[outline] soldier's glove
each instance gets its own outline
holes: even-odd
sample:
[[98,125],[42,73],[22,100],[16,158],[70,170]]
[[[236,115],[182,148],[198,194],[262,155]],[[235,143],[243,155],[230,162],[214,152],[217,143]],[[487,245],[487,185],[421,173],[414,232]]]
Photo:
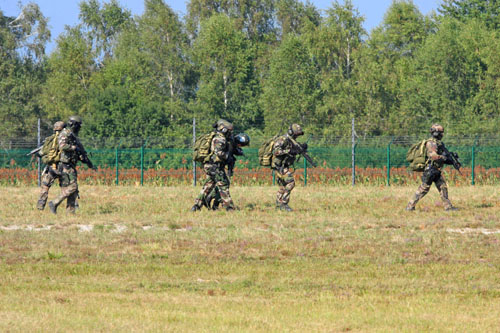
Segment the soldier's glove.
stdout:
[[308,147],[308,144],[306,143],[301,143],[300,146],[301,146],[303,151],[307,151]]
[[244,154],[243,150],[240,147],[236,147],[234,150],[233,155],[239,156],[243,156]]

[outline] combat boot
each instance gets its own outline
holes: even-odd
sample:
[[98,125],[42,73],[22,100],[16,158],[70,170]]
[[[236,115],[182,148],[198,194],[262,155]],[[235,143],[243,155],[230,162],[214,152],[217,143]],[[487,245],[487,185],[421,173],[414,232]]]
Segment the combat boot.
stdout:
[[219,201],[215,199],[215,201],[214,199],[212,205],[210,209],[213,210],[217,210],[219,209],[220,201]]
[[46,201],[44,200],[38,200],[37,205],[37,209],[40,210],[44,210],[45,204],[46,206]]
[[190,210],[192,212],[200,211],[202,209],[197,205],[195,203],[195,206],[194,204]]
[[290,212],[294,210],[292,208],[287,205],[289,204],[283,204],[279,206],[280,210]]
[[231,211],[235,211],[235,208],[231,206],[227,206],[226,209],[226,211],[231,212]]
[[57,205],[55,205],[51,200],[48,204],[50,210],[53,214],[57,214]]
[[408,211],[415,211],[415,206],[414,206],[409,203],[406,207],[405,210]]

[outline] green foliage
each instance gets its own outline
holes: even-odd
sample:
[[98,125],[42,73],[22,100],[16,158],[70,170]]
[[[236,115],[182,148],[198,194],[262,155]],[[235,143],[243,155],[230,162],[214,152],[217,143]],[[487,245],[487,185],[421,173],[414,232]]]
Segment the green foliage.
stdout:
[[90,44],[85,36],[78,27],[68,27],[65,33],[58,38],[57,43],[57,48],[51,55],[48,60],[48,77],[44,89],[44,93],[42,99],[44,108],[49,118],[54,119],[66,119],[73,114],[85,114],[88,108],[88,95],[93,74],[96,70],[96,66],[94,60],[94,54]]
[[172,142],[181,142],[190,136],[192,120],[196,116],[199,132],[208,131],[218,118],[230,119],[241,132],[274,134],[291,122],[300,122],[309,133],[326,136],[344,136],[350,134],[350,119],[355,116],[358,135],[421,135],[433,121],[443,122],[449,132],[456,134],[497,133],[499,124],[500,66],[498,59],[500,44],[498,31],[499,8],[496,2],[483,0],[444,0],[439,10],[441,15],[424,16],[410,0],[395,0],[385,14],[383,22],[368,35],[363,28],[363,18],[351,0],[335,1],[323,14],[309,2],[297,0],[190,0],[186,17],[180,17],[162,0],[146,0],[144,14],[134,17],[116,1],[85,0],[80,3],[80,23],[67,28],[57,39],[56,49],[50,55],[45,55],[45,46],[50,37],[47,21],[36,4],[26,4],[16,17],[6,17],[0,11],[0,135],[5,138],[35,135],[37,118],[41,118],[45,130],[56,120],[65,119],[72,114],[80,114],[85,120],[82,135],[101,138],[131,136],[168,138]]
[[20,14],[16,17],[6,17],[0,10],[0,137],[6,138],[27,135],[33,136],[36,132],[37,118],[44,115],[40,105],[40,98],[41,90],[46,79],[45,64],[43,57],[46,43],[50,37],[50,32],[47,28],[47,20],[40,11],[39,7],[35,4],[30,3],[22,8]]
[[112,0],[108,3],[104,3],[101,8],[100,0],[89,0],[80,2],[80,18],[83,24],[87,29],[88,35],[92,41],[96,56],[106,59],[111,57],[112,50],[114,41],[119,32],[131,22],[131,15],[130,11],[121,8],[117,0]]
[[254,76],[254,71],[251,44],[247,41],[242,33],[236,29],[232,20],[224,14],[213,16],[204,23],[193,48],[193,59],[198,65],[200,75],[197,94],[197,101],[194,106],[195,114],[198,118],[212,119],[224,118],[233,122],[243,129],[256,125],[261,116],[257,101],[257,96],[259,92],[257,82]]
[[318,93],[318,85],[316,73],[309,51],[304,42],[297,35],[289,34],[273,54],[271,60],[269,77],[263,84],[263,91],[262,102],[266,126],[269,133],[276,133],[286,127],[293,122],[298,122],[306,126],[313,124],[315,113],[315,104]]
[[439,12],[444,16],[453,18],[465,22],[471,20],[476,19],[482,22],[490,29],[497,30],[500,26],[500,6],[497,1],[493,0],[443,0]]

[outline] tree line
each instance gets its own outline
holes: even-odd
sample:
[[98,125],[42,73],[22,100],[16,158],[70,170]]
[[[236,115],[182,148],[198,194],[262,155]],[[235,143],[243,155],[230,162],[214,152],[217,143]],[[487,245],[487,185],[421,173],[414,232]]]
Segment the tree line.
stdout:
[[425,17],[410,0],[395,0],[386,12],[383,21],[369,33],[363,29],[364,18],[350,0],[332,2],[327,10],[321,11],[310,3],[297,0],[191,0],[187,5],[187,14],[182,18],[162,0],[144,0],[144,14],[135,17],[117,1],[84,0],[80,3],[79,22],[57,36],[55,48],[49,55],[45,50],[50,34],[46,18],[35,3],[24,5],[16,17],[6,17],[0,9],[0,136],[4,138],[35,137],[37,119],[41,118],[46,129],[55,121],[78,113],[84,120],[82,135],[95,138],[144,137],[184,138],[190,136],[193,116],[201,129],[208,129],[213,121],[221,117],[232,121],[238,131],[246,131],[251,135],[269,135],[282,131],[291,122],[301,123],[307,132],[320,136],[349,136],[351,117],[357,118],[357,135],[422,135],[433,122],[441,122],[449,133],[456,135],[498,133],[500,90],[500,8],[488,0],[444,0],[436,12]]

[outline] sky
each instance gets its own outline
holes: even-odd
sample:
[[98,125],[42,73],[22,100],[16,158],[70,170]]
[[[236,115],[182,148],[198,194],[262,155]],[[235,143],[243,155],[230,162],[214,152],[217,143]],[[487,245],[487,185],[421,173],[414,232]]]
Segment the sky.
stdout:
[[[63,32],[66,25],[72,26],[78,23],[79,5],[80,0],[23,0],[19,1],[13,0],[0,0],[0,9],[6,16],[16,16],[20,13],[19,4],[25,4],[29,2],[34,2],[38,4],[44,16],[49,17],[49,26],[52,33],[52,38],[47,48],[47,52],[51,52],[55,46],[55,41],[58,35]],[[391,4],[393,0],[353,0],[354,5],[365,18],[364,27],[368,32],[381,23],[385,13]],[[433,10],[436,11],[442,1],[440,0],[413,0],[413,2],[424,15],[430,14]],[[144,10],[144,0],[118,0],[124,7],[128,9],[135,15],[141,15]],[[167,4],[182,17],[186,12],[186,5],[187,1],[181,0],[166,0]],[[325,10],[331,6],[333,0],[310,0],[318,9]]]

